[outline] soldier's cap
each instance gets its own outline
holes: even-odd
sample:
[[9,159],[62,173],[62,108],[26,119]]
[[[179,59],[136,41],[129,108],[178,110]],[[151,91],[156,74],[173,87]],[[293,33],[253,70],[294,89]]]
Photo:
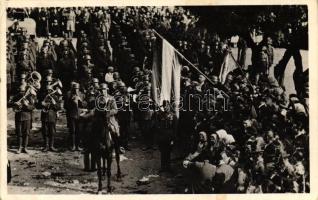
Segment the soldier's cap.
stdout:
[[53,22],[56,23],[58,22],[55,18]]
[[26,78],[26,74],[22,73],[24,74],[21,74],[21,79],[25,79]]
[[28,51],[26,50],[22,51],[19,53],[22,55],[28,55]]
[[53,70],[52,69],[49,69],[45,70],[46,75],[47,74],[51,74],[49,75],[53,74]]
[[99,83],[99,82],[98,78],[93,78],[92,81],[94,83]]
[[87,60],[91,60],[91,56],[89,55],[85,55],[85,59]]
[[103,90],[108,90],[108,85],[106,83],[102,83],[101,85],[100,83],[100,89]]
[[120,80],[117,84],[118,87],[126,87],[125,83],[121,81]]
[[19,87],[19,91],[23,91],[22,92],[26,90],[26,85],[25,84],[21,84]]
[[151,78],[147,75],[144,75],[143,77],[143,81],[149,81],[150,79]]
[[298,98],[297,94],[290,94],[289,97],[290,100],[295,101],[293,100],[298,100]]
[[45,81],[48,82],[52,82],[52,77],[50,76],[46,76],[46,77]]
[[80,88],[80,84],[75,82],[73,82],[72,87],[74,89],[79,89]]
[[86,48],[86,49],[83,50],[83,53],[87,54],[90,53],[90,50]]
[[112,66],[108,66],[107,68],[108,70],[113,69],[115,68]]
[[144,72],[145,75],[151,75],[152,74],[151,70],[145,69]]
[[88,46],[88,42],[84,41],[83,40],[82,45],[83,47],[87,47]]
[[87,34],[84,33],[81,38],[81,42],[85,41],[88,42],[89,41],[87,37]]
[[150,91],[151,89],[151,85],[150,84],[146,86],[145,89],[146,91]]

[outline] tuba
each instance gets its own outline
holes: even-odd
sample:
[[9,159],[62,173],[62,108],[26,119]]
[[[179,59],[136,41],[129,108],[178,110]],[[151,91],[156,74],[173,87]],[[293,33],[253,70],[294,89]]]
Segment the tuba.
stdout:
[[42,78],[40,73],[36,71],[34,71],[30,73],[28,78],[26,80],[27,84],[38,90],[42,87],[41,86],[40,82]]

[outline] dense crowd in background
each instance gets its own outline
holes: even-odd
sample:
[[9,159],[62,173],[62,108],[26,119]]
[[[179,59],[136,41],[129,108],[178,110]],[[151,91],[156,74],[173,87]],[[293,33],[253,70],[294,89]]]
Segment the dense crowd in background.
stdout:
[[[305,86],[295,82],[296,93],[286,96],[281,75],[279,80],[269,75],[269,70],[273,65],[274,49],[271,36],[265,33],[262,41],[255,41],[252,30],[249,38],[240,38],[238,46],[242,53],[238,57],[238,62],[234,70],[227,74],[225,81],[220,81],[219,74],[226,55],[231,53],[230,39],[199,26],[199,17],[193,14],[185,7],[84,7],[82,8],[32,8],[27,10],[26,15],[36,20],[36,36],[31,36],[15,21],[7,34],[7,80],[8,100],[17,93],[33,71],[39,72],[42,76],[41,91],[58,78],[62,83],[62,98],[55,98],[62,103],[54,108],[56,112],[62,108],[69,109],[64,101],[68,98],[68,92],[74,89],[79,89],[87,103],[80,105],[84,110],[90,107],[96,91],[105,83],[111,95],[124,97],[120,102],[132,98],[135,106],[139,102],[151,101],[151,72],[154,47],[160,38],[154,33],[153,28],[165,38],[192,63],[205,74],[201,75],[183,60],[181,91],[184,103],[189,110],[181,111],[175,138],[176,143],[168,143],[182,149],[184,156],[183,169],[187,183],[185,192],[196,193],[258,193],[309,192],[309,140],[308,93]],[[138,123],[145,151],[153,149],[156,138],[152,131],[156,128],[156,113],[149,111],[139,111],[134,105],[132,111],[118,111],[117,118],[120,129],[120,144],[129,151],[130,127],[131,121]],[[198,99],[192,94],[203,95],[215,90],[221,91],[227,96],[210,100],[216,105],[215,111],[200,106],[207,99]],[[245,51],[248,45],[252,47],[252,66],[245,66]],[[79,138],[74,138],[77,148],[81,143],[85,146],[85,132]],[[8,17],[14,17],[19,9],[8,9]],[[43,44],[38,44],[38,38],[45,38]],[[75,46],[72,38],[78,38]],[[141,98],[145,94],[149,94],[147,99]],[[56,37],[63,39],[57,44]],[[44,105],[39,105],[34,107],[42,109]],[[305,80],[305,74],[300,79]]]

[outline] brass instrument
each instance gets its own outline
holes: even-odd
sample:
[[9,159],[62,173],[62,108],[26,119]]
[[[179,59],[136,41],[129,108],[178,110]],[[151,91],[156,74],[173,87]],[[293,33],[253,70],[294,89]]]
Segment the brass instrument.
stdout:
[[[58,94],[56,95],[60,96],[62,95],[62,91],[58,88],[55,89],[55,90],[47,94],[42,102],[42,104],[45,103],[51,104],[53,99],[52,95],[54,94]],[[43,108],[42,111],[44,112],[48,112],[48,108]]]
[[36,71],[34,71],[30,73],[28,79],[27,77],[26,81],[29,86],[31,86],[37,90],[38,90],[42,87],[41,86],[40,82],[42,78],[40,73]]
[[54,89],[55,87],[62,88],[63,87],[62,83],[58,78],[55,82],[48,86]]
[[28,100],[26,99],[29,95],[33,95],[36,96],[37,94],[36,95],[36,90],[34,88],[30,87],[26,90],[26,91],[24,95],[17,101],[13,103],[14,105],[14,109],[13,107],[14,112],[20,112],[22,108],[21,101],[24,100]]

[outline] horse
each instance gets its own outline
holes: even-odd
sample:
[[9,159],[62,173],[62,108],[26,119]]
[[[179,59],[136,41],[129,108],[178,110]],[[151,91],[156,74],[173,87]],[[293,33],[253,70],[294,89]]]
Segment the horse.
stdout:
[[[93,149],[92,154],[96,159],[98,182],[98,194],[100,194],[102,190],[102,182],[103,176],[107,175],[107,192],[110,193],[112,192],[113,188],[111,185],[111,170],[113,155],[113,151],[115,150],[116,159],[117,165],[117,180],[121,180],[121,175],[119,151],[119,145],[118,141],[119,137],[118,132],[119,134],[119,127],[116,123],[115,115],[117,114],[117,109],[115,101],[110,100],[112,101],[108,101],[106,110],[95,110],[94,116],[93,129],[93,134],[95,134],[93,138]],[[105,165],[107,161],[107,166]]]

